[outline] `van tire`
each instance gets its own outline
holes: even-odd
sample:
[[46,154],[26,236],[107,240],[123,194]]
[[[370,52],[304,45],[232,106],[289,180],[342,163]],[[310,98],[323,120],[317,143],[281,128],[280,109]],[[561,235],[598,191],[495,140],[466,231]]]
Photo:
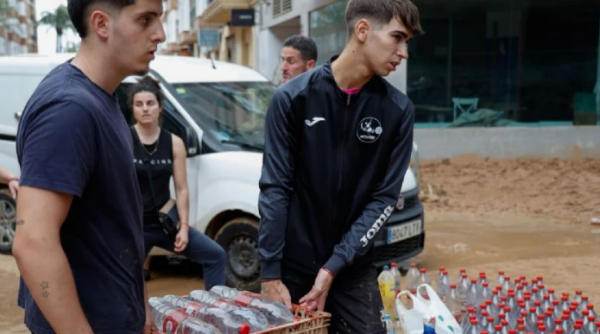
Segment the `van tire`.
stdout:
[[11,194],[9,188],[2,188],[0,191],[0,253],[11,254],[16,226],[16,203]]
[[260,292],[260,268],[258,260],[258,227],[259,223],[257,219],[245,217],[238,217],[227,222],[220,228],[215,237],[216,242],[220,244],[226,252],[227,256],[225,271],[225,275],[226,285],[243,291]]

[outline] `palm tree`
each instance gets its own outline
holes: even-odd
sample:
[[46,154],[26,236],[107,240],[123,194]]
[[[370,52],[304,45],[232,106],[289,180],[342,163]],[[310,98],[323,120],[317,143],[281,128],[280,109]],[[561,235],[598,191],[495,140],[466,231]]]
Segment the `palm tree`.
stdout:
[[70,19],[66,6],[60,5],[54,12],[50,12],[46,11],[42,13],[38,24],[46,25],[50,28],[54,28],[57,34],[56,51],[59,54],[62,50],[62,39],[63,33],[67,30],[75,30]]

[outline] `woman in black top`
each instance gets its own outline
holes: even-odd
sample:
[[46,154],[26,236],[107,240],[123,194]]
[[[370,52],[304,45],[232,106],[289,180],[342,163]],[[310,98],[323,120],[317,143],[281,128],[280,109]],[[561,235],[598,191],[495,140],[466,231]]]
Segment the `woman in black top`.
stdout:
[[[210,290],[214,285],[225,285],[225,251],[213,240],[189,226],[189,201],[186,170],[186,151],[183,141],[177,136],[160,127],[159,120],[163,108],[164,96],[157,82],[147,76],[132,88],[129,94],[128,105],[132,109],[136,123],[132,128],[132,134],[134,146],[134,158],[144,209],[144,236],[146,257],[151,250],[155,246],[174,252],[183,253],[189,258],[203,265],[205,289]],[[176,205],[181,224],[181,228],[174,239],[165,233],[158,218],[158,210],[171,199],[169,184],[172,176],[176,192]]]

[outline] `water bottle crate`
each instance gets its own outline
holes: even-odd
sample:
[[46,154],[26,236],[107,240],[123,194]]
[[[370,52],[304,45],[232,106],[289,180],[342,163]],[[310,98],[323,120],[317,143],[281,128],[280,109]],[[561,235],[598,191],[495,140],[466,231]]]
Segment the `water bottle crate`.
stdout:
[[[328,334],[327,329],[330,322],[331,314],[327,312],[311,311],[301,307],[296,304],[292,304],[292,310],[295,317],[295,321],[289,324],[279,326],[270,328],[269,329],[257,332],[253,332],[250,334]],[[256,298],[260,298],[259,294],[244,291],[243,293]],[[188,295],[183,295],[180,297],[188,297]],[[166,334],[161,332],[160,332],[157,334]]]

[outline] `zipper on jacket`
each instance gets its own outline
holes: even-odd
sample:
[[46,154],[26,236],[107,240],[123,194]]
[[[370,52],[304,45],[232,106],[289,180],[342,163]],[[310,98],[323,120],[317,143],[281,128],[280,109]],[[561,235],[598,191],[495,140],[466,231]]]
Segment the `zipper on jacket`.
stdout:
[[[343,184],[344,156],[346,145],[347,119],[347,115],[350,111],[349,107],[351,100],[351,95],[348,93],[345,109],[343,112],[343,129],[341,141],[342,147],[340,151],[340,164],[338,182],[336,197],[339,199]],[[333,221],[336,222],[338,218],[337,215],[339,208],[339,201],[335,204],[334,211]]]

